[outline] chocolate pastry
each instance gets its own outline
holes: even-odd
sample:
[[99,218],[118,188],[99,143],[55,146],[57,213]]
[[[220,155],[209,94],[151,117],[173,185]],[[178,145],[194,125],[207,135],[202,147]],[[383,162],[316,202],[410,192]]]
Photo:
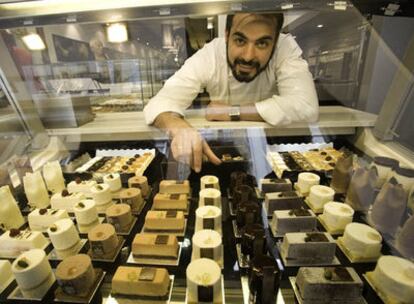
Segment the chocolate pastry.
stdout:
[[239,204],[246,202],[256,202],[257,197],[253,188],[247,185],[239,185],[234,188],[233,199],[233,205],[236,209]]
[[258,255],[265,254],[266,246],[264,226],[260,224],[248,224],[242,228],[241,232],[242,236],[241,245],[241,251],[245,256],[249,256],[250,259]]
[[259,304],[276,303],[276,296],[278,292],[280,281],[280,272],[274,258],[266,255],[259,255],[252,259],[250,264],[249,285],[250,296],[249,297],[254,303]]
[[245,202],[238,205],[236,213],[236,223],[239,228],[244,226],[248,224],[261,223],[261,210],[260,206],[256,203],[250,202]]

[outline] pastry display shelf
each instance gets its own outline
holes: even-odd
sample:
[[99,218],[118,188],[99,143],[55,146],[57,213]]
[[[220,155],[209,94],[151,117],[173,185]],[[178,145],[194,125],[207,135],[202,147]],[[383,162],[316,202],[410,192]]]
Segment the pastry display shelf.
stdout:
[[[187,110],[186,117],[191,125],[198,129],[246,129],[250,128],[259,129],[264,129],[267,136],[295,136],[318,135],[345,135],[354,134],[357,127],[373,127],[377,117],[376,115],[340,106],[321,106],[319,113],[319,121],[311,124],[305,123],[295,123],[290,125],[274,127],[264,122],[249,122],[245,121],[235,122],[231,122],[207,121],[204,116],[204,110]],[[93,121],[76,128],[70,128],[48,129],[48,134],[52,136],[64,136],[67,142],[98,141],[112,141],[144,139],[166,139],[168,138],[164,133],[153,127],[146,125],[143,112],[125,112],[123,113],[98,113]]]

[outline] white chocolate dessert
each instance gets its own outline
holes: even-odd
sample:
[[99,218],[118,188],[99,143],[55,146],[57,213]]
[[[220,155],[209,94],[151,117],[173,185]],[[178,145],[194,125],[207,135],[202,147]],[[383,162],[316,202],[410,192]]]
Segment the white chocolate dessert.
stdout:
[[71,219],[62,219],[57,221],[48,228],[47,232],[52,243],[55,249],[60,251],[69,250],[76,246],[80,242],[80,238],[77,230],[76,229],[74,224]]
[[320,179],[319,175],[312,173],[307,172],[303,172],[298,174],[298,182],[297,180],[296,186],[300,192],[302,194],[307,195],[309,192],[311,187],[315,185],[319,185],[320,181]]
[[190,193],[190,185],[188,180],[162,180],[159,185],[159,192],[161,193],[174,194],[185,194],[189,195]]
[[219,208],[221,208],[221,192],[218,190],[214,188],[208,188],[200,190],[199,195],[199,206],[215,206]]
[[54,209],[63,209],[69,212],[73,212],[73,208],[76,204],[85,199],[86,199],[85,195],[82,193],[70,193],[65,188],[64,190],[58,193],[53,194],[51,198],[51,207]]
[[385,295],[390,303],[413,303],[414,295],[414,263],[406,259],[394,256],[381,256],[379,259],[373,272],[367,274],[372,280],[374,285],[379,292]]
[[13,281],[14,277],[12,273],[11,267],[11,263],[7,260],[0,260],[0,293],[1,293],[7,288],[9,284]]
[[202,206],[196,209],[195,232],[200,230],[207,229],[216,230],[221,236],[222,232],[222,214],[221,209],[215,206]]
[[115,294],[151,297],[155,297],[158,299],[168,300],[168,297],[170,281],[168,272],[165,268],[142,267],[135,267],[119,266],[116,271],[112,279],[112,293]]
[[118,245],[119,241],[114,226],[110,224],[104,223],[105,224],[100,224],[91,229],[88,233],[88,239],[90,244],[91,250],[93,255],[97,257],[104,257],[113,255]]
[[83,227],[96,225],[99,223],[98,214],[98,213],[95,202],[92,200],[84,200],[75,205],[73,209],[75,214],[76,220],[78,225]]
[[181,210],[186,211],[188,206],[188,196],[185,194],[173,194],[161,193],[157,193],[154,198],[153,201],[153,209],[156,210]]
[[34,231],[39,231],[43,232],[47,230],[48,227],[58,220],[66,218],[69,218],[68,212],[66,210],[58,209],[34,209],[28,216],[28,221],[30,229]]
[[131,225],[133,218],[131,211],[131,207],[129,205],[120,203],[122,204],[117,204],[112,206],[107,209],[106,210],[106,218],[108,223],[113,225],[114,226],[116,231],[118,232],[127,230]]
[[78,178],[74,181],[72,181],[68,184],[67,189],[70,193],[79,193],[77,192],[83,193],[87,198],[92,197],[91,194],[91,190],[93,186],[97,185],[97,182],[93,180],[83,181],[79,178]]
[[65,294],[72,296],[85,296],[89,294],[94,283],[96,274],[92,264],[91,259],[88,255],[84,254],[78,254],[66,258],[61,262],[59,264],[56,269],[56,277],[58,284],[62,289]]
[[266,179],[262,179],[260,180],[261,188],[262,192],[265,193],[279,192],[292,191],[292,185],[291,180],[287,179],[267,178]]
[[105,184],[97,184],[91,188],[91,193],[92,197],[96,204],[98,211],[104,211],[110,206],[113,204],[111,191],[110,190],[109,185]]
[[332,262],[335,256],[336,245],[335,241],[329,233],[319,232],[304,233],[303,232],[293,233],[285,233],[281,247],[281,254],[289,261],[309,263],[327,263]]
[[53,273],[44,251],[40,249],[32,249],[21,254],[12,264],[12,271],[15,277],[17,283],[24,297],[29,298],[42,298],[53,284],[55,281],[55,277]]
[[141,193],[144,198],[148,197],[150,190],[148,183],[147,177],[145,176],[135,176],[128,179],[128,187],[131,188],[137,188],[141,190]]
[[221,269],[217,262],[207,258],[195,259],[188,265],[186,270],[187,284],[187,303],[193,303],[207,302],[212,303],[222,303]]
[[161,232],[165,231],[174,232],[180,232],[184,230],[185,222],[184,213],[181,211],[148,211],[145,218],[145,222],[144,227],[149,232]]
[[41,232],[37,231],[31,231],[28,229],[22,230],[16,229],[12,229],[9,231],[5,231],[0,237],[0,253],[4,255],[10,256],[14,256],[18,255],[23,252],[31,249],[40,248],[45,248],[48,244],[48,242]]
[[42,177],[39,171],[32,173],[27,173],[23,178],[24,189],[29,205],[36,208],[45,208],[50,205],[50,201],[48,193]]
[[119,193],[119,197],[120,203],[122,203],[130,205],[132,212],[137,212],[141,209],[144,204],[145,203],[140,189],[138,188],[129,188],[125,189],[122,189]]
[[371,227],[365,224],[357,223],[349,223],[345,228],[343,237],[339,239],[349,252],[354,256],[358,258],[377,258],[381,255],[382,241],[382,236],[378,231]]
[[52,161],[54,162],[49,162],[44,165],[42,170],[43,176],[44,179],[48,190],[52,192],[53,193],[58,193],[64,190],[65,188],[65,182],[62,171],[59,161]]
[[282,210],[299,209],[303,207],[304,205],[303,199],[302,199],[297,191],[288,191],[286,192],[275,192],[265,194],[265,200],[264,204],[268,214],[272,214],[276,210]]
[[272,220],[271,225],[274,231],[278,234],[283,234],[289,232],[308,232],[316,230],[317,219],[315,214],[311,210],[301,209],[293,209],[289,210],[277,210],[273,212],[273,216]]
[[112,174],[105,175],[103,178],[103,182],[108,185],[111,192],[116,192],[120,190],[121,190],[122,186],[121,178],[119,173],[110,173]]
[[176,236],[172,235],[160,235],[149,233],[138,233],[135,237],[132,243],[131,250],[135,258],[161,259],[177,259],[178,257],[179,245]]
[[18,205],[11,192],[9,186],[0,187],[0,223],[3,227],[7,229],[18,228],[24,224],[24,219],[18,206]]
[[210,175],[206,175],[200,178],[200,189],[214,188],[215,189],[220,190],[219,180],[216,176]]
[[321,185],[315,185],[310,188],[310,190],[308,198],[308,202],[312,209],[322,212],[323,208],[323,206],[327,203],[331,201],[333,201],[335,193],[333,189],[329,187]]
[[354,210],[350,206],[343,203],[335,202],[329,202],[324,205],[324,210],[322,216],[321,214],[323,220],[325,224],[329,230],[336,230],[340,231],[344,230],[347,225],[353,221]]
[[223,256],[223,248],[221,236],[218,232],[209,229],[199,230],[199,231],[195,232],[192,238],[192,259],[206,258],[214,260],[221,265]]

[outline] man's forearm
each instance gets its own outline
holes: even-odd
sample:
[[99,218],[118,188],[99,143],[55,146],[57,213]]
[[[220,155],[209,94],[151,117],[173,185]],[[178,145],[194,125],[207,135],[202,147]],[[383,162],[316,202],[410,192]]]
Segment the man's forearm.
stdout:
[[248,104],[244,105],[241,105],[240,108],[240,120],[245,121],[264,121],[257,111],[255,104]]
[[178,114],[173,112],[166,112],[159,114],[154,121],[154,126],[168,133],[169,136],[174,136],[176,132],[174,132],[178,129],[191,127],[185,119]]

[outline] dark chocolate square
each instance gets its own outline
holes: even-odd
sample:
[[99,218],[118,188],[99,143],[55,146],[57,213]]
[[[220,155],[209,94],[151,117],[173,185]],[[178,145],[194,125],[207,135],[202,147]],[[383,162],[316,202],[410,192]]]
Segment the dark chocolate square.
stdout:
[[204,218],[203,221],[203,229],[209,229],[213,230],[214,228],[214,218]]
[[214,204],[214,199],[212,198],[204,198],[204,205],[207,206],[213,206]]
[[329,241],[324,233],[307,233],[305,238],[305,242],[329,242]]
[[214,293],[213,286],[197,286],[198,302],[208,302],[212,303],[213,301],[213,295]]
[[142,267],[139,277],[139,281],[150,281],[150,282],[154,280],[156,272],[156,269],[154,268],[144,267],[143,269]]
[[169,218],[176,218],[177,216],[177,211],[175,210],[168,210],[166,213],[166,217]]
[[170,200],[178,200],[180,198],[180,194],[171,194],[169,197]]
[[205,184],[205,189],[212,188],[214,188],[214,184]]
[[200,248],[200,258],[206,258],[214,260],[214,248]]
[[169,236],[167,235],[157,235],[156,239],[155,240],[155,244],[158,245],[164,245],[168,243]]

